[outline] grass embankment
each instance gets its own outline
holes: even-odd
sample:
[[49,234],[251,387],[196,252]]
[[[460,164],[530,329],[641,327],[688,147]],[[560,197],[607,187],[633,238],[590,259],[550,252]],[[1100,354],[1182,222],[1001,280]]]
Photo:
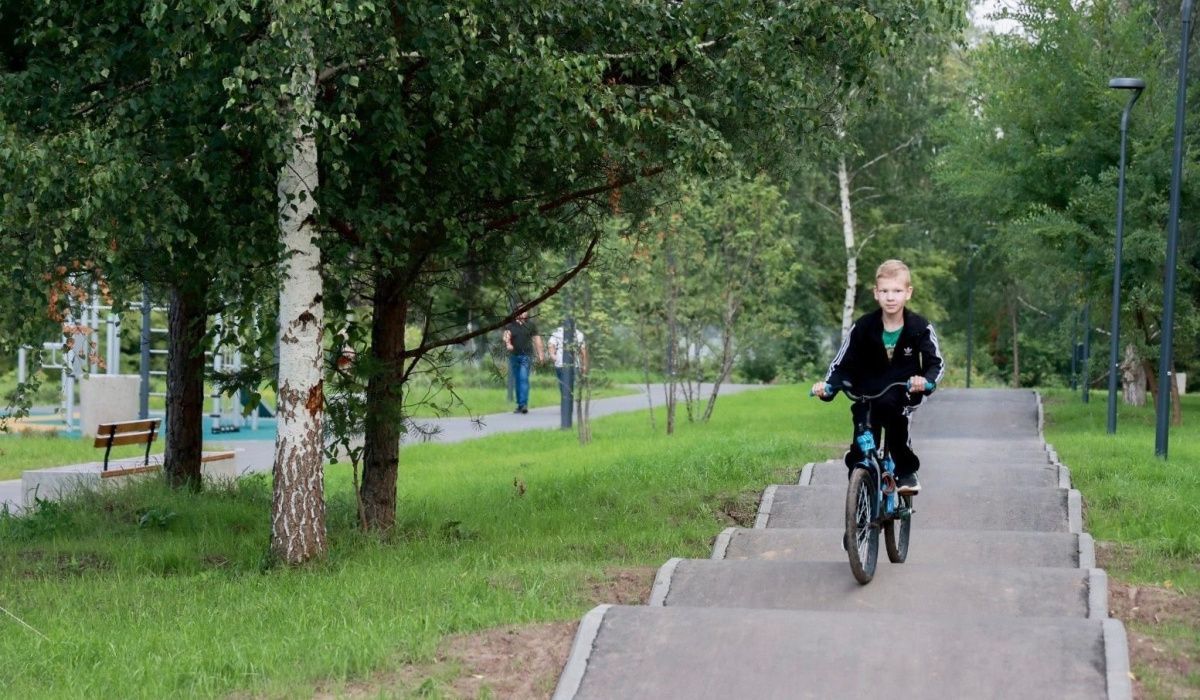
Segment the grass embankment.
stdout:
[[[271,492],[264,478],[194,497],[165,492],[154,483],[0,522],[0,605],[45,635],[45,639],[0,615],[0,697],[108,697],[219,696],[247,691],[282,696],[306,695],[317,684],[337,692],[343,682],[406,664],[428,662],[445,636],[527,621],[575,620],[594,604],[594,585],[629,567],[656,567],[672,556],[707,556],[713,536],[732,523],[750,524],[763,486],[792,478],[803,462],[830,456],[845,433],[845,411],[808,401],[800,388],[786,387],[722,398],[710,425],[682,425],[673,438],[650,431],[645,411],[594,421],[594,443],[582,448],[572,433],[544,431],[497,436],[454,445],[407,446],[401,455],[399,526],[386,542],[355,532],[353,499],[346,467],[330,467],[327,476],[331,546],[327,561],[300,571],[263,568]],[[437,677],[425,685],[436,696],[448,679]]]
[[1117,435],[1106,434],[1106,394],[1095,392],[1089,404],[1082,404],[1077,395],[1052,390],[1047,397],[1046,437],[1071,470],[1074,484],[1084,495],[1088,530],[1098,542],[1100,565],[1106,568],[1115,585],[1110,592],[1114,614],[1126,621],[1131,638],[1135,672],[1144,697],[1174,697],[1200,694],[1200,423],[1200,396],[1183,396],[1184,425],[1171,427],[1168,460],[1154,457],[1155,427],[1154,407],[1119,407]]

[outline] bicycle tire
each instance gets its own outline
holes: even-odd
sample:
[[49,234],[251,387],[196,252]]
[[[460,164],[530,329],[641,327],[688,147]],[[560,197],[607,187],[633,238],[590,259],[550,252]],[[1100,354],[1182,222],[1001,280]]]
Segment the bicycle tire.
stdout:
[[859,468],[853,470],[848,487],[846,501],[846,515],[847,553],[852,574],[860,584],[868,584],[872,579],[877,565],[879,530],[871,525],[875,485],[870,473],[867,469]]
[[[905,563],[909,546],[911,526],[911,516],[889,520],[884,527],[885,545],[889,561],[893,563]],[[911,511],[912,495],[900,495],[902,507]]]

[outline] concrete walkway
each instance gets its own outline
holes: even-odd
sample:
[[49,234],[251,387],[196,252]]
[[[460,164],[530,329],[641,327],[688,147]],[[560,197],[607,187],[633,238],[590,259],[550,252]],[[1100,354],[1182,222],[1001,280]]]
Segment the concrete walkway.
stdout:
[[874,581],[863,587],[854,582],[840,541],[844,519],[845,471],[840,462],[804,466],[799,484],[770,486],[764,492],[755,528],[730,528],[719,534],[710,560],[670,559],[660,570],[647,606],[599,606],[584,616],[555,694],[556,700],[571,698],[1062,698],[1131,698],[1126,632],[1120,622],[1107,617],[1107,576],[1096,568],[1093,539],[1082,531],[1081,499],[1052,448],[1043,442],[1040,399],[1029,391],[942,390],[914,418],[914,446],[922,457],[921,480],[925,491],[917,497],[908,563],[891,565],[882,551]]
[[[412,421],[416,425],[411,432],[414,441],[424,439],[431,442],[452,443],[499,434],[527,430],[551,430],[560,428],[560,410],[558,406],[533,408],[526,414],[503,413],[485,415],[476,420],[468,418],[417,419]],[[239,440],[229,440],[226,448],[239,451],[238,461],[240,473],[269,472],[274,464],[274,440]],[[627,395],[593,400],[590,407],[590,416],[596,418],[618,413],[648,410],[649,403],[644,387],[630,386],[632,393]],[[12,513],[19,512],[23,505],[20,479],[0,482],[0,510],[7,506]],[[763,388],[764,385],[724,384],[719,391],[722,396]],[[665,391],[661,385],[654,385],[653,404],[656,409],[664,404]],[[701,394],[706,401],[712,385],[701,385]],[[220,436],[206,436],[212,443],[221,443]],[[721,410],[719,401],[716,410]]]

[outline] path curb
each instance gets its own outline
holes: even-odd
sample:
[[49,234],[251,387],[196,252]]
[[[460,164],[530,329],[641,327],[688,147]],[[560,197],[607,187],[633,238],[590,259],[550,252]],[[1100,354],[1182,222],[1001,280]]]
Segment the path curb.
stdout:
[[710,558],[716,560],[721,560],[725,559],[733,534],[739,528],[730,527],[723,530],[717,537],[714,543],[713,550]]
[[674,573],[677,566],[682,560],[682,558],[676,557],[668,560],[658,571],[655,578],[647,605],[654,607],[660,607],[665,606],[665,601],[669,594]]
[[756,519],[753,527],[757,529],[766,528],[768,524],[777,486],[771,485],[764,489]]
[[583,616],[576,633],[575,638],[552,700],[569,700],[577,694],[582,682],[596,637],[606,614],[613,606],[609,604],[603,604],[594,608]]
[[1130,665],[1126,631],[1122,622],[1114,618],[1109,618],[1102,621],[1105,652],[1107,695],[1109,700],[1129,700],[1133,697]]

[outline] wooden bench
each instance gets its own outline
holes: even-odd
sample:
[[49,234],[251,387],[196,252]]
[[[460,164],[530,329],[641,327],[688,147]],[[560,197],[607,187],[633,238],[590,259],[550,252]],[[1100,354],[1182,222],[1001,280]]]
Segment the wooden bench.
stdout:
[[[158,434],[160,419],[150,419],[99,424],[93,447],[105,447],[105,452],[102,475],[109,476],[108,465],[112,447],[124,445],[145,444],[145,458],[142,466],[119,470],[122,475],[138,471],[149,471],[158,467],[149,465],[150,449]],[[112,475],[116,475],[115,469]]]

